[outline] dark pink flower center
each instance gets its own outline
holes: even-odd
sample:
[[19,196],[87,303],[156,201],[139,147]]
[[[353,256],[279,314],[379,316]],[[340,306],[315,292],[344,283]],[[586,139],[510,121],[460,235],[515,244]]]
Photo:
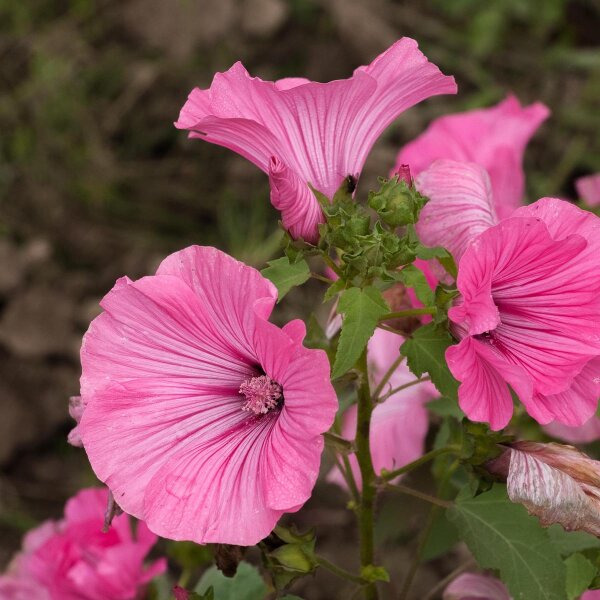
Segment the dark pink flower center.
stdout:
[[265,375],[253,377],[243,382],[239,389],[239,393],[246,397],[246,402],[241,410],[252,412],[256,415],[265,414],[276,407],[282,397],[282,386]]

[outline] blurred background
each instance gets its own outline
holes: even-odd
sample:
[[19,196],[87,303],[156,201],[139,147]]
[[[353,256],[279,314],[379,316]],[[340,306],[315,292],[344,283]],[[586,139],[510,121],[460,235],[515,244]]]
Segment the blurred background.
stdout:
[[[369,0],[0,0],[0,569],[19,545],[22,532],[45,518],[60,516],[65,498],[94,481],[83,452],[65,444],[71,424],[67,412],[68,397],[78,393],[78,352],[82,333],[98,311],[98,301],[123,273],[133,278],[152,272],[162,257],[193,242],[217,246],[258,267],[279,252],[277,216],[269,205],[267,176],[232,152],[198,141],[190,141],[172,125],[191,87],[208,87],[213,74],[241,59],[251,73],[267,79],[299,75],[322,81],[346,77],[403,35],[416,38],[426,55],[446,73],[456,75],[460,94],[430,99],[407,112],[385,134],[372,152],[359,187],[364,196],[378,175],[386,175],[400,146],[422,131],[437,115],[493,104],[512,91],[526,104],[541,99],[553,112],[534,139],[525,156],[529,199],[550,195],[574,198],[574,178],[600,170],[600,3],[596,0],[425,0],[412,2]],[[345,495],[328,484],[319,484],[315,497],[295,520],[328,523],[318,531],[322,552],[348,553],[347,567],[354,561],[352,514],[344,509]],[[393,535],[380,523],[380,535],[408,536],[419,515],[405,500],[402,515],[383,505],[381,515],[396,522]],[[290,295],[278,313],[306,315],[311,309],[310,289]],[[334,598],[335,583],[320,575],[324,582],[297,588],[307,599]],[[447,569],[434,561],[421,574],[415,590],[425,589]],[[385,561],[401,570],[408,557],[390,543]]]

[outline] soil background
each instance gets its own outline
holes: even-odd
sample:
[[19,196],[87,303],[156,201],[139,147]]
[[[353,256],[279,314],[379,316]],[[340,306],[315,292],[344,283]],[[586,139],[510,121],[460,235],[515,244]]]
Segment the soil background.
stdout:
[[[99,310],[98,301],[122,274],[134,278],[151,273],[164,255],[193,243],[217,246],[258,267],[278,253],[280,235],[275,212],[269,205],[267,177],[245,160],[219,147],[188,139],[171,125],[192,86],[208,87],[213,74],[241,59],[250,72],[267,80],[298,75],[321,81],[346,77],[403,35],[416,38],[426,55],[446,73],[456,75],[460,94],[427,100],[403,115],[384,135],[371,154],[358,191],[363,195],[393,164],[396,152],[438,115],[493,104],[512,91],[525,103],[542,100],[553,112],[534,139],[526,154],[527,194],[530,201],[546,195],[575,198],[574,178],[600,170],[600,3],[596,0],[427,0],[411,2],[381,0],[0,0],[0,569],[8,563],[26,529],[46,518],[60,516],[65,498],[95,480],[82,451],[68,447],[68,397],[78,393],[78,354],[82,334]],[[301,525],[317,523],[320,551],[352,569],[355,558],[353,520],[342,491],[323,482],[295,520]],[[383,499],[378,527],[395,588],[415,548],[399,549],[397,542],[411,537],[420,520],[419,508],[398,499]],[[337,582],[322,574],[293,589],[308,600],[349,597]],[[277,318],[308,314],[314,304],[310,288],[291,294],[277,310]],[[413,597],[420,598],[448,568],[435,560],[420,571]]]

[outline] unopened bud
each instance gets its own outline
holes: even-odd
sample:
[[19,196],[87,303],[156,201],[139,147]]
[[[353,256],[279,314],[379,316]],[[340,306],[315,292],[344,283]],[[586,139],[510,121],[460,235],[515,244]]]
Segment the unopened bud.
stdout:
[[404,181],[410,188],[413,184],[413,181],[409,164],[402,164],[398,169],[395,175],[397,176],[399,181]]

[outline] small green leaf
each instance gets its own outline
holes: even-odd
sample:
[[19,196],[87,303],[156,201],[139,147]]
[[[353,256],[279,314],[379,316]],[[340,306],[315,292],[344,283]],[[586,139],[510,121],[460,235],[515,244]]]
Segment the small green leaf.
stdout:
[[310,270],[305,260],[300,260],[291,264],[289,257],[285,256],[267,263],[269,265],[260,272],[277,287],[278,293],[278,301],[279,303],[292,287],[300,285],[306,282],[310,277]]
[[403,283],[407,286],[413,288],[418,299],[426,306],[432,306],[435,302],[435,295],[428,282],[423,272],[413,265],[406,265],[400,272],[400,276]]
[[566,589],[568,600],[576,600],[583,592],[587,590],[595,575],[597,570],[595,566],[586,558],[581,554],[577,553],[572,555],[565,560],[566,570]]
[[213,587],[215,600],[264,600],[268,592],[268,589],[258,570],[253,566],[245,562],[241,562],[238,567],[237,573],[234,577],[230,578],[225,577],[216,567],[211,567],[204,573],[197,586],[195,591],[201,594],[205,594],[211,586]]
[[324,295],[323,302],[327,302],[344,289],[346,284],[343,279],[339,279],[329,286]]
[[332,378],[337,378],[353,367],[363,351],[368,341],[374,332],[380,317],[389,312],[389,308],[378,289],[372,286],[368,286],[363,289],[355,288],[349,288],[341,294],[338,307],[338,311],[344,315],[341,333],[332,374]]
[[369,582],[375,582],[380,581],[389,582],[390,578],[388,572],[384,567],[372,565],[368,565],[361,568],[361,577],[365,580]]
[[445,355],[446,349],[452,345],[453,341],[450,335],[444,327],[430,323],[418,329],[409,339],[404,342],[401,348],[401,353],[407,357],[408,366],[413,374],[420,377],[425,373],[429,374],[433,383],[442,395],[457,402],[458,383],[450,372],[446,362]]
[[499,570],[502,581],[506,584],[514,600],[565,600],[566,569],[558,551],[551,542],[548,534],[534,517],[529,516],[525,508],[509,500],[504,486],[495,485],[491,490],[474,498],[465,493],[459,494],[455,504],[448,512],[448,518],[456,525],[460,537],[466,542],[481,568]]

